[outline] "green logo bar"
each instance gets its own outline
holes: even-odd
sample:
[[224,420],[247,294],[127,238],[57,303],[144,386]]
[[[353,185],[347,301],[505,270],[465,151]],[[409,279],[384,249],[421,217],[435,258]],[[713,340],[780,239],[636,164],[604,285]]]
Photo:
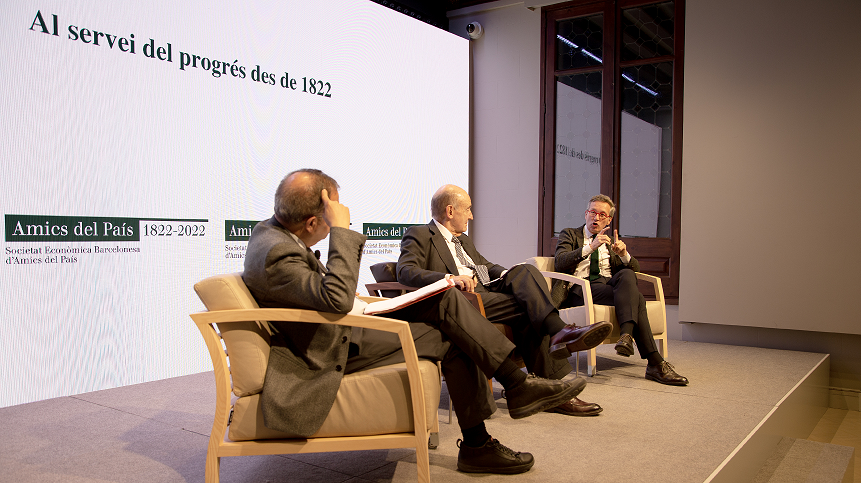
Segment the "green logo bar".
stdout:
[[409,227],[421,225],[419,224],[403,224],[381,223],[364,223],[362,232],[370,240],[400,240],[405,232]]
[[248,241],[254,226],[260,222],[258,221],[244,220],[225,220],[225,241]]
[[29,215],[15,215],[5,214],[5,242],[62,242],[77,241],[84,242],[107,241],[140,241],[139,226],[140,220],[136,218]]

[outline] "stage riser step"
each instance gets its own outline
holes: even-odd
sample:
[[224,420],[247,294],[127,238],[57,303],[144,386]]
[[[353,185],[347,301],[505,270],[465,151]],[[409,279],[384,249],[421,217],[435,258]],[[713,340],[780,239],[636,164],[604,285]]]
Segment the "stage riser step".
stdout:
[[852,469],[855,448],[851,447],[785,437],[780,442],[772,455],[766,462],[751,483],[782,483],[805,482],[828,483],[844,483],[847,477],[851,483]]

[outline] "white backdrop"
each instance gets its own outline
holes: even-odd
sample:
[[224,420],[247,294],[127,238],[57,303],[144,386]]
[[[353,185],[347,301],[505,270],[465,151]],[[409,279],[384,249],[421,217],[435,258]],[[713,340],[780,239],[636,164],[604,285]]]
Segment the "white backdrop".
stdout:
[[[0,325],[2,385],[0,407],[208,370],[211,364],[188,314],[203,309],[191,286],[208,275],[242,270],[246,233],[254,221],[270,217],[275,186],[288,171],[303,167],[321,168],[341,183],[341,201],[351,208],[353,229],[362,230],[375,223],[390,229],[428,221],[430,194],[445,182],[468,187],[468,41],[370,2],[343,0],[308,2],[69,2],[49,1],[4,3],[0,20],[0,186],[0,206],[3,216]],[[397,258],[399,235],[369,240],[359,283],[370,281],[369,264]]]

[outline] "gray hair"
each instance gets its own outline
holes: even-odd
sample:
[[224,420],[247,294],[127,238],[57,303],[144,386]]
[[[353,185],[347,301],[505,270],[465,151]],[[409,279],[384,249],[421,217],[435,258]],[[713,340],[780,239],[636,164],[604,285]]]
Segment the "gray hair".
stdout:
[[602,194],[599,194],[592,197],[587,205],[587,210],[592,202],[602,202],[608,204],[610,207],[610,211],[609,215],[611,218],[614,217],[616,209],[615,204],[612,199],[607,196]]
[[[276,191],[274,199],[274,211],[280,220],[290,226],[303,222],[313,216],[321,216],[324,210],[321,195],[322,189],[327,189],[330,197],[340,187],[335,180],[318,169],[300,169],[287,174],[280,183]],[[291,183],[287,181],[296,173],[304,173],[310,175],[312,181],[308,183]]]

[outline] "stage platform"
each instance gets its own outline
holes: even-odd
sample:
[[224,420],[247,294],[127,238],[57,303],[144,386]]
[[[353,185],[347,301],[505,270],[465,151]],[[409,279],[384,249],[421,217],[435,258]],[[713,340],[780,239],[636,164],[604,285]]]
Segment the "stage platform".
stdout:
[[[445,390],[440,405],[440,447],[430,453],[432,481],[450,483],[466,481],[499,482],[727,482],[750,481],[775,451],[783,437],[806,438],[827,409],[829,362],[828,355],[670,340],[668,360],[692,382],[688,387],[665,386],[644,379],[645,360],[617,356],[610,345],[599,347],[598,370],[580,397],[605,407],[601,416],[580,418],[544,413],[521,420],[510,420],[497,384],[495,393],[499,409],[487,423],[490,434],[513,449],[532,452],[537,460],[533,470],[517,476],[463,474],[456,470],[458,426],[447,422]],[[214,404],[214,381],[211,372],[187,376],[43,401],[0,409],[0,417],[8,440],[0,450],[0,463],[5,481],[28,482],[104,482],[203,481],[205,457]],[[415,455],[409,449],[345,453],[222,458],[222,482],[320,482],[415,481]],[[585,354],[581,354],[581,372],[585,370]]]

